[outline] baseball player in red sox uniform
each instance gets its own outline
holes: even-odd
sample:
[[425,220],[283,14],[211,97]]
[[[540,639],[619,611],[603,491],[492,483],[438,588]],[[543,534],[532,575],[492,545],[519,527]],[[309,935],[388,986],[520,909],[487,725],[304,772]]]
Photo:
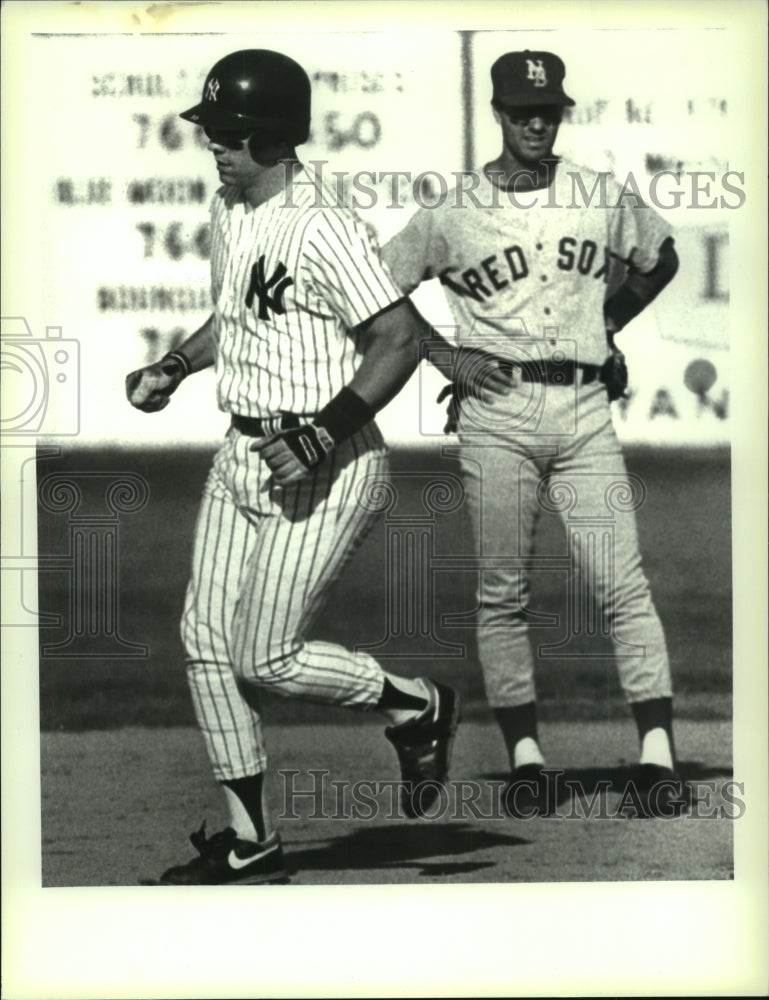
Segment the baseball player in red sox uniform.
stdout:
[[163,873],[161,885],[251,884],[286,880],[286,870],[278,833],[271,825],[265,800],[264,777],[267,761],[256,696],[261,688],[299,699],[381,713],[390,724],[384,732],[398,753],[403,783],[400,803],[408,816],[425,815],[440,791],[460,710],[455,690],[427,679],[408,679],[385,673],[371,655],[304,638],[306,630],[327,589],[363,537],[373,515],[359,495],[365,478],[386,476],[386,448],[373,416],[398,392],[418,364],[419,342],[429,329],[392,282],[359,218],[320,191],[317,181],[296,158],[295,146],[307,140],[310,120],[310,82],[303,68],[285,55],[267,50],[246,50],[227,55],[207,73],[201,101],[181,117],[204,128],[222,184],[211,202],[213,315],[177,351],[127,377],[127,396],[135,407],[150,412],[163,408],[184,377],[215,364],[218,407],[231,415],[231,424],[208,477],[199,516],[182,627],[192,699],[214,772],[226,795],[231,820],[225,829],[207,838],[204,827],[191,836],[198,856]]
[[[552,155],[564,108],[575,103],[564,91],[565,64],[552,53],[524,51],[504,54],[492,65],[493,114],[501,129],[502,152],[474,175],[476,181],[433,209],[422,207],[381,252],[402,290],[410,293],[423,278],[439,277],[459,329],[449,427],[457,430],[476,547],[485,564],[480,575],[477,639],[487,694],[506,743],[512,775],[504,800],[511,811],[547,801],[545,758],[538,738],[531,631],[540,616],[529,605],[527,570],[541,509],[559,510],[570,528],[571,585],[570,630],[588,632],[591,608],[599,607],[603,633],[611,636],[620,680],[636,721],[641,743],[637,790],[675,785],[670,671],[663,632],[641,564],[633,509],[642,500],[643,485],[628,475],[612,424],[609,401],[623,390],[624,360],[612,338],[653,300],[676,273],[678,261],[668,224],[633,195],[624,199],[618,182]],[[481,402],[465,384],[468,372],[482,383],[482,370],[509,378],[507,392]]]

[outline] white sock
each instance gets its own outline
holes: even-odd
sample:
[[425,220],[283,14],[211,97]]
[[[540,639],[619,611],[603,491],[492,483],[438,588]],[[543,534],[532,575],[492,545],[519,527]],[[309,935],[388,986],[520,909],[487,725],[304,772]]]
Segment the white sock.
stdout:
[[536,765],[543,766],[545,762],[544,758],[536,741],[530,737],[524,737],[516,743],[514,750],[513,768],[516,769],[522,766],[529,765]]
[[[434,712],[436,707],[430,688],[425,680],[421,678],[411,679],[398,678],[398,683],[392,685],[405,693],[420,698],[426,698],[427,704],[424,709],[403,708],[399,709],[389,709],[384,713],[392,725],[398,725],[426,717],[430,711]],[[390,676],[390,683],[393,683]]]
[[673,765],[671,748],[667,733],[664,728],[658,727],[647,732],[643,739],[640,764],[651,764],[672,769]]

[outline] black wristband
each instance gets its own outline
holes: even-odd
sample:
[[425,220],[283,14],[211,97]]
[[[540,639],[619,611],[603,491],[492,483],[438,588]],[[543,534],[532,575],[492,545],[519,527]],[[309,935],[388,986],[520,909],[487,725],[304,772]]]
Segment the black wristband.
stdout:
[[190,361],[184,353],[176,349],[175,351],[169,352],[162,358],[160,364],[167,360],[174,360],[178,362],[182,369],[182,378],[185,378],[191,374],[192,370],[192,366]]
[[640,294],[625,284],[604,304],[604,317],[613,322],[617,331],[621,330],[634,318],[642,312],[646,304]]
[[324,428],[330,435],[336,445],[350,437],[374,419],[375,412],[368,403],[364,400],[353,390],[345,386],[318,414],[312,422],[315,426]]

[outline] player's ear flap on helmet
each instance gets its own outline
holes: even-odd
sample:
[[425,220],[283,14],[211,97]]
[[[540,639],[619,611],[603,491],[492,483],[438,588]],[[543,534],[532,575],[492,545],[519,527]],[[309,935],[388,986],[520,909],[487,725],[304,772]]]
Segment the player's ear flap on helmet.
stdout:
[[295,143],[279,135],[257,130],[248,138],[248,148],[252,159],[258,163],[273,163],[294,153]]

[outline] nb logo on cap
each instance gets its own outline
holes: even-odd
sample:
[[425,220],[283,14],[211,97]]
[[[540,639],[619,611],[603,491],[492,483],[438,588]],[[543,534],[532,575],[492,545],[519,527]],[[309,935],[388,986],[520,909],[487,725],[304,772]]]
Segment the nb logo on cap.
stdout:
[[534,81],[534,87],[545,87],[548,82],[545,70],[541,60],[537,60],[536,64],[533,60],[527,59],[528,74],[526,79]]
[[211,78],[208,83],[206,90],[206,99],[216,102],[218,92],[220,88],[220,82],[215,78]]

